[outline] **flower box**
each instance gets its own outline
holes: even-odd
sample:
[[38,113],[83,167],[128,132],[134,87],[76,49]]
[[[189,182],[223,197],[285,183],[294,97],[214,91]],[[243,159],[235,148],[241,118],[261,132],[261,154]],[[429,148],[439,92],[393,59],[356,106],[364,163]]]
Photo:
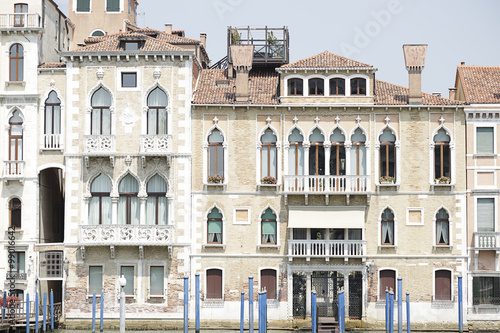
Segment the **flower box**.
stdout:
[[379,183],[382,184],[394,184],[395,180],[395,177],[387,176],[383,176],[379,178]]
[[207,178],[207,182],[210,184],[222,184],[224,181],[224,177],[220,176],[210,176]]
[[272,185],[273,184],[277,184],[277,179],[274,177],[266,176],[268,177],[264,177],[261,179],[261,183],[264,184],[268,184]]
[[447,177],[442,177],[435,179],[435,183],[438,184],[450,184],[451,182],[451,178]]

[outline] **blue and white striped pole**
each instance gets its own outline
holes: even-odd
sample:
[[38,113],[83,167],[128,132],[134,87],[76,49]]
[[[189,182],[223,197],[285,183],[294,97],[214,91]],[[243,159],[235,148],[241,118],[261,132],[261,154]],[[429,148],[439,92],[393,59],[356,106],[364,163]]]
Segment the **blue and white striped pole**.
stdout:
[[196,272],[195,277],[195,332],[198,333],[200,332],[200,274]]
[[253,296],[253,277],[251,274],[249,277],[249,333],[253,333],[254,331],[254,315]]
[[397,280],[397,293],[398,313],[398,333],[402,333],[403,316],[402,301],[403,297],[402,296],[402,277],[398,277]]
[[100,332],[103,332],[103,323],[104,305],[104,294],[103,290],[101,290],[101,294],[100,305],[101,303],[100,312]]
[[463,298],[462,291],[463,293],[462,284],[462,275],[459,275],[458,278],[458,300],[459,320],[459,332],[462,333],[463,331]]
[[26,333],[29,333],[29,326],[30,322],[29,315],[30,310],[29,297],[29,293],[27,293],[26,298]]
[[92,304],[92,333],[95,333],[95,328],[96,310],[96,296],[95,289],[93,293]]
[[317,297],[316,292],[317,291],[313,290],[311,292],[311,311],[312,329],[312,333],[317,333],[317,314],[316,307]]
[[243,333],[244,329],[244,292],[241,292],[241,303],[240,320],[240,333]]
[[188,333],[188,304],[189,292],[189,288],[188,281],[189,283],[189,278],[186,274],[184,277],[184,326],[184,333]]
[[410,294],[408,293],[406,293],[406,297],[407,317],[407,333],[410,333]]

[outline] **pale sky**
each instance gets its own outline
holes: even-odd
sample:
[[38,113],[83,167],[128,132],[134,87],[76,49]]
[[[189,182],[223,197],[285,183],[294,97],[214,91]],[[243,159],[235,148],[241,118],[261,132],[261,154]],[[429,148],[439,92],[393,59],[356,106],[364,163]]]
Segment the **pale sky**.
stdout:
[[[428,44],[425,68],[422,75],[422,87],[424,92],[441,92],[443,97],[448,97],[448,88],[454,85],[456,66],[465,61],[467,65],[500,65],[500,44],[498,37],[500,30],[500,0],[331,0],[327,1],[313,0],[195,0],[185,1],[139,0],[138,25],[163,30],[165,23],[173,23],[173,30],[186,30],[186,37],[199,39],[199,32],[207,33],[207,48],[213,64],[226,55],[226,36],[227,26],[279,27],[288,26],[290,33],[290,60],[294,61],[308,57],[327,50],[377,67],[376,78],[407,87],[408,79],[402,49],[402,44],[419,43]],[[66,12],[67,0],[56,0]]]

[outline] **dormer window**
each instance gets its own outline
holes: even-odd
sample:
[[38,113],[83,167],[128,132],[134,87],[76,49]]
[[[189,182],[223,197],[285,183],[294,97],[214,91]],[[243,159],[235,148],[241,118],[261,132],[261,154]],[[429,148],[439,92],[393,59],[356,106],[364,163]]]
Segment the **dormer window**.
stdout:
[[362,78],[355,78],[351,79],[351,95],[366,95],[366,80]]
[[309,95],[323,96],[324,94],[324,81],[323,79],[315,78],[313,79],[311,79],[308,81],[309,85]]
[[123,47],[125,51],[135,51],[139,50],[139,42],[137,41],[127,41],[123,43]]
[[301,79],[295,78],[293,79],[289,79],[288,82],[288,95],[293,96],[302,96],[303,94],[303,80]]
[[329,83],[330,85],[330,95],[345,95],[345,79],[341,78],[332,78]]

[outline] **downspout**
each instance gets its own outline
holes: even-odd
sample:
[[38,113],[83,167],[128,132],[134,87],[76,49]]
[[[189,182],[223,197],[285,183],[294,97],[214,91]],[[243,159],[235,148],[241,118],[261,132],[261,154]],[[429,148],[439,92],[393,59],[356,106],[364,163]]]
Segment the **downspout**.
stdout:
[[57,34],[58,38],[58,42],[57,51],[61,51],[61,11],[59,11],[58,29]]

